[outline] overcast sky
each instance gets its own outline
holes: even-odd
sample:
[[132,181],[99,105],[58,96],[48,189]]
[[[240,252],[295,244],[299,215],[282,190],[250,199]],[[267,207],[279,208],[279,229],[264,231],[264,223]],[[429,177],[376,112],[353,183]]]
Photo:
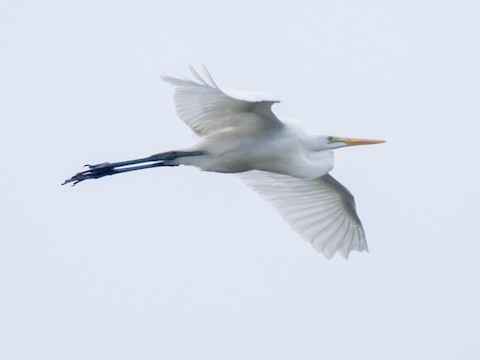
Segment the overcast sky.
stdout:
[[[480,359],[479,221],[480,25],[479,1],[290,1],[148,1],[6,1],[0,1],[0,146],[2,162],[0,194],[0,359],[354,359]],[[88,163],[125,160],[181,148],[194,140],[190,129],[177,118],[171,99],[173,89],[159,78],[163,74],[187,74],[189,65],[206,64],[220,86],[273,93],[284,100],[273,108],[277,115],[298,119],[312,131],[332,135],[385,139],[387,144],[337,150],[334,176],[354,193],[371,253],[353,253],[347,261],[338,256],[329,261],[289,228],[275,210],[233,176],[207,173],[188,168],[162,168],[85,182],[73,188],[59,185]]]

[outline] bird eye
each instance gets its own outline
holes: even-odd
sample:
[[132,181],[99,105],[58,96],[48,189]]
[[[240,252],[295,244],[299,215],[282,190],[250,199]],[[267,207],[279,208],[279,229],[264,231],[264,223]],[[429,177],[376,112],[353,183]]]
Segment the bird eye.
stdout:
[[330,143],[333,142],[334,139],[333,136],[328,136],[328,138],[327,138]]

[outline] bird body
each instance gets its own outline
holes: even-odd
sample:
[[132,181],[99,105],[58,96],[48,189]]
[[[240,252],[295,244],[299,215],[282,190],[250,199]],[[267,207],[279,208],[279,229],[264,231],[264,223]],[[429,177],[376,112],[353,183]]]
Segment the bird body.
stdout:
[[64,182],[76,184],[85,180],[154,167],[188,165],[197,167],[205,171],[224,173],[239,173],[246,184],[272,204],[292,227],[317,250],[329,258],[337,252],[347,258],[352,250],[363,251],[368,250],[362,225],[356,211],[354,199],[350,192],[329,174],[334,164],[333,150],[342,147],[356,145],[377,144],[384,141],[307,134],[297,122],[278,118],[271,110],[273,104],[280,101],[275,96],[263,93],[223,89],[218,86],[204,67],[203,77],[191,68],[193,79],[166,76],[162,78],[175,87],[174,102],[178,115],[199,137],[198,142],[188,148],[156,154],[146,158],[114,163],[106,163],[89,166],[88,170],[78,173]]
[[321,177],[333,169],[333,151],[314,152],[310,150],[314,145],[314,138],[307,136],[298,128],[285,122],[284,126],[273,128],[247,129],[240,131],[230,128],[214,133],[203,138],[196,144],[184,151],[206,151],[206,156],[178,158],[175,163],[181,165],[193,165],[205,171],[225,173],[239,173],[254,170],[258,170],[288,175],[300,178],[309,179]]

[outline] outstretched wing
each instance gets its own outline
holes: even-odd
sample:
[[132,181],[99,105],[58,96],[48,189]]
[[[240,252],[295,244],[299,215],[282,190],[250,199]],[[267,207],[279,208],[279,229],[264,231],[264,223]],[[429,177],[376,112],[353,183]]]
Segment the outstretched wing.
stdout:
[[308,180],[296,178],[289,176],[259,171],[251,171],[241,175],[242,179],[254,190],[258,192],[262,197],[271,203],[291,226],[296,231],[318,251],[323,253],[328,259],[338,252],[347,259],[352,250],[362,251],[368,251],[367,245],[363,228],[356,211],[354,199],[351,193],[341,184],[328,174],[318,179]]
[[190,67],[194,80],[183,78],[164,76],[163,79],[175,87],[174,102],[179,117],[199,136],[206,136],[227,128],[243,127],[247,128],[268,127],[284,126],[271,110],[272,105],[280,100],[275,97],[262,93],[223,89],[219,88],[205,68],[203,77]]

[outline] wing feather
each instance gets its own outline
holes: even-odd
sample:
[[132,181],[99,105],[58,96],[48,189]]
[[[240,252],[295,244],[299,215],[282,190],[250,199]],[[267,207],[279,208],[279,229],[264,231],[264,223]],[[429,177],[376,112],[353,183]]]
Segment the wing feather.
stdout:
[[162,78],[175,87],[174,100],[176,111],[180,118],[199,136],[207,136],[227,128],[242,128],[254,130],[259,127],[280,127],[284,124],[272,113],[271,106],[280,100],[271,95],[255,92],[221,89],[215,82],[205,67],[203,69],[203,77],[191,66],[192,79],[167,76]]
[[351,251],[368,251],[367,245],[363,228],[356,211],[354,199],[350,192],[341,184],[328,174],[320,178],[312,180],[306,180],[284,175],[258,171],[252,171],[240,175],[245,183],[273,205],[289,224],[296,231],[318,251],[323,253],[329,259],[337,252],[347,259]]

